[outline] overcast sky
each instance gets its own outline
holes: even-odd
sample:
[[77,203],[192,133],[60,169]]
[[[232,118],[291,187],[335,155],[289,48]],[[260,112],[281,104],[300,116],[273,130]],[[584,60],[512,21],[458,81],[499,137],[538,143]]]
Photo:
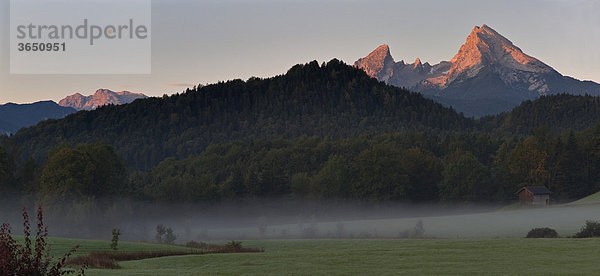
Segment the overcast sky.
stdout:
[[152,0],[152,75],[9,75],[9,1],[2,0],[0,6],[0,103],[12,102],[23,103],[49,99],[57,101],[66,96],[77,92],[88,96],[101,87],[117,91],[126,90],[156,96],[181,92],[188,85],[202,84],[237,78],[246,79],[252,76],[267,77],[285,73],[292,65],[313,60],[324,61],[337,58],[350,64],[382,44],[388,44],[395,60],[414,61],[417,57],[432,64],[452,59],[474,26],[486,24],[509,39],[526,53],[539,59],[563,74],[584,80],[600,81],[600,1],[553,0],[485,1],[426,1],[422,0],[408,1],[269,1],[206,1]]

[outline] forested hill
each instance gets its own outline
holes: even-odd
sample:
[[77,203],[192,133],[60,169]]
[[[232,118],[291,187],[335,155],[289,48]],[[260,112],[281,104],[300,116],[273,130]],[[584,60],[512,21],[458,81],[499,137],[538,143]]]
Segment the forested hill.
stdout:
[[414,93],[378,82],[359,69],[354,68],[335,59],[320,66],[316,61],[292,67],[285,75],[264,79],[252,78],[247,81],[235,80],[189,89],[182,94],[139,100],[127,105],[117,106],[105,106],[89,112],[79,112],[60,120],[50,120],[20,131],[10,139],[23,147],[23,156],[31,156],[42,161],[51,147],[61,143],[76,144],[101,140],[111,144],[131,168],[148,169],[168,157],[182,158],[200,153],[210,144],[238,140],[248,140],[253,138],[296,137],[303,135],[335,138],[395,132],[406,130],[463,130],[472,126],[473,122],[452,110]]
[[529,100],[522,103],[511,111],[500,114],[500,115],[481,118],[478,123],[479,127],[484,131],[506,136],[525,136],[533,134],[535,130],[541,127],[547,127],[552,133],[557,134],[569,129],[579,131],[595,126],[600,118],[600,97],[588,96],[578,96],[566,94],[557,94],[559,95],[543,96],[533,101]]

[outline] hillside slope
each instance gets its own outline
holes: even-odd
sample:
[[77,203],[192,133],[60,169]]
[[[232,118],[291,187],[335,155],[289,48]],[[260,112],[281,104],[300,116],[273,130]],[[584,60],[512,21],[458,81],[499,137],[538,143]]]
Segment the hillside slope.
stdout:
[[13,133],[23,127],[26,127],[34,125],[41,121],[48,119],[55,119],[62,118],[69,114],[76,112],[73,108],[60,106],[52,101],[42,101],[29,104],[22,104],[8,103],[0,106],[0,134]]
[[543,126],[548,127],[552,133],[557,134],[565,130],[571,130],[580,131],[594,126],[600,121],[600,97],[588,96],[579,96],[564,94],[543,96],[533,101],[529,100],[522,103],[511,111],[495,116],[489,116],[481,118],[478,123],[482,130],[507,136],[516,135],[529,135],[533,134],[535,130]]
[[598,192],[593,194],[575,201],[566,204],[567,206],[572,205],[595,205],[600,204],[600,192]]
[[168,97],[139,100],[124,106],[104,106],[90,112],[80,112],[61,120],[45,122],[37,126],[19,131],[12,140],[24,147],[24,154],[33,156],[40,161],[52,146],[65,142],[76,143],[103,140],[113,145],[131,167],[141,169],[150,168],[167,157],[181,158],[200,153],[209,144],[237,139],[246,140],[253,138],[296,137],[303,135],[327,137],[343,137],[394,132],[405,130],[459,130],[472,126],[473,121],[463,117],[451,109],[424,98],[419,94],[384,84],[370,77],[361,70],[347,65],[337,60],[333,60],[321,66],[315,61],[307,64],[294,66],[284,75],[266,79],[252,78],[247,81],[237,80],[222,82]]

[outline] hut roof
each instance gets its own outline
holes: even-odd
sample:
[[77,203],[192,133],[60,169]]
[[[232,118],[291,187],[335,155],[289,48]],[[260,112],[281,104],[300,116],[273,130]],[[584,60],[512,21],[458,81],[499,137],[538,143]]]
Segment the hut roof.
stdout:
[[515,193],[518,194],[523,190],[527,190],[531,192],[532,194],[537,195],[545,195],[553,193],[544,186],[532,186],[530,187],[524,187],[520,189]]

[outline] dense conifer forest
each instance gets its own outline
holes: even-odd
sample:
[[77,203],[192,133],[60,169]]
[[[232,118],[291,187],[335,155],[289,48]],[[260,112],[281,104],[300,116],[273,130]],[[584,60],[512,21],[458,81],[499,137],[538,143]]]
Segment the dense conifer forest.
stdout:
[[371,78],[362,71],[335,60],[321,66],[315,61],[307,64],[294,66],[284,75],[266,79],[252,78],[246,81],[236,80],[198,87],[177,95],[139,100],[125,106],[105,106],[91,112],[80,112],[61,120],[48,120],[36,126],[19,131],[11,140],[23,147],[24,154],[42,162],[51,146],[62,143],[74,144],[104,141],[114,146],[117,152],[126,159],[128,166],[138,169],[149,169],[168,157],[183,158],[201,153],[209,144],[238,140],[248,141],[254,138],[294,138],[302,135],[337,138],[415,130],[461,130],[472,126],[472,121],[461,116],[452,110],[425,98],[419,94],[386,85]]

